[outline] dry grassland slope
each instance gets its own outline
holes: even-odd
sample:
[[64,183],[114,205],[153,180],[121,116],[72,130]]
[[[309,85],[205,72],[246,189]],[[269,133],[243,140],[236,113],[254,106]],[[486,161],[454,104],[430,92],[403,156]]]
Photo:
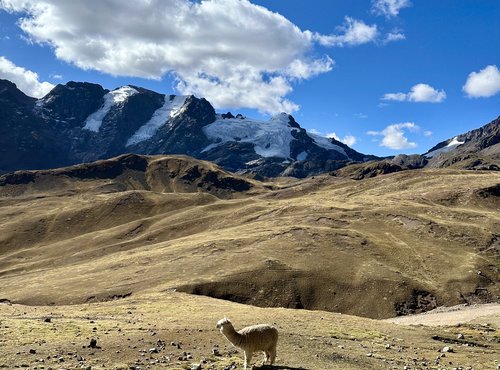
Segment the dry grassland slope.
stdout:
[[401,172],[360,181],[324,176],[297,181],[279,179],[264,183],[228,173],[211,164],[186,157],[162,156],[148,157],[128,155],[110,160],[56,170],[20,172],[0,178],[0,298],[23,304],[54,305],[100,301],[143,293],[155,293],[173,289],[257,305],[334,311],[375,318],[382,318],[428,310],[438,306],[499,300],[500,199],[499,194],[500,174],[492,172],[447,170],[418,170]]

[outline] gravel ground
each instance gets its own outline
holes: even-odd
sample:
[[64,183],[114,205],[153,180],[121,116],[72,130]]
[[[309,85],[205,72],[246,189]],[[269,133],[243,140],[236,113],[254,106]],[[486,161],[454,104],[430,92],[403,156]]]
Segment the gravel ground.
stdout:
[[385,321],[398,324],[409,325],[442,326],[448,326],[472,322],[473,321],[481,321],[482,318],[488,317],[488,321],[500,326],[500,304],[496,303],[489,303],[491,304],[469,305],[461,305],[449,307],[439,307],[431,311],[421,314],[393,318],[385,320]]

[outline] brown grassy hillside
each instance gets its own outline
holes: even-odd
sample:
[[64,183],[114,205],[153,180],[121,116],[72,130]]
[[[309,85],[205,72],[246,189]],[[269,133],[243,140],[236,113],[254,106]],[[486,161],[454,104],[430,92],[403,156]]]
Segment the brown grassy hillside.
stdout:
[[196,161],[187,157],[160,157],[123,156],[116,159],[51,171],[22,172],[0,178],[0,298],[23,304],[54,305],[101,301],[130,294],[153,293],[174,289],[256,305],[324,310],[381,318],[431,309],[439,305],[498,300],[499,295],[500,199],[499,194],[500,174],[492,172],[445,170],[418,170],[401,172],[360,181],[324,176],[297,181],[280,180],[264,183],[230,174],[207,162]]

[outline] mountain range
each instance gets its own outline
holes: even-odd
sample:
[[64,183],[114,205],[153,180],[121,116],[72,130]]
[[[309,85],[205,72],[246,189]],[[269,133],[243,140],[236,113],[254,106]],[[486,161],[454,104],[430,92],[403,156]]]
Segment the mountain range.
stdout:
[[206,99],[193,96],[164,95],[137,86],[124,86],[110,91],[97,84],[82,82],[70,82],[58,85],[43,98],[38,99],[27,96],[8,80],[0,80],[0,174],[23,169],[47,169],[100,160],[127,153],[144,154],[182,154],[213,162],[227,170],[242,174],[246,173],[268,177],[291,176],[301,178],[326,172],[348,175],[357,179],[413,168],[460,166],[464,168],[498,170],[500,162],[500,119],[498,118],[482,128],[460,135],[438,144],[423,155],[402,155],[392,158],[381,158],[360,153],[334,138],[327,138],[305,131],[290,114],[280,113],[265,122],[230,113],[218,114]]

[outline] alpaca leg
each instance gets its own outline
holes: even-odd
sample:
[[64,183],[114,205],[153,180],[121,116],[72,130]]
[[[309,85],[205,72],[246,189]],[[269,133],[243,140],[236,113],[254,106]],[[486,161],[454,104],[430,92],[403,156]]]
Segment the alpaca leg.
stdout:
[[270,365],[273,365],[276,358],[276,352],[277,354],[276,347],[275,345],[274,347],[269,350],[269,361]]
[[252,353],[245,351],[244,354],[245,359],[244,368],[246,370],[251,366],[251,362],[253,353]]
[[270,360],[270,352],[271,351],[267,350],[265,352],[265,359],[264,364],[267,364]]

